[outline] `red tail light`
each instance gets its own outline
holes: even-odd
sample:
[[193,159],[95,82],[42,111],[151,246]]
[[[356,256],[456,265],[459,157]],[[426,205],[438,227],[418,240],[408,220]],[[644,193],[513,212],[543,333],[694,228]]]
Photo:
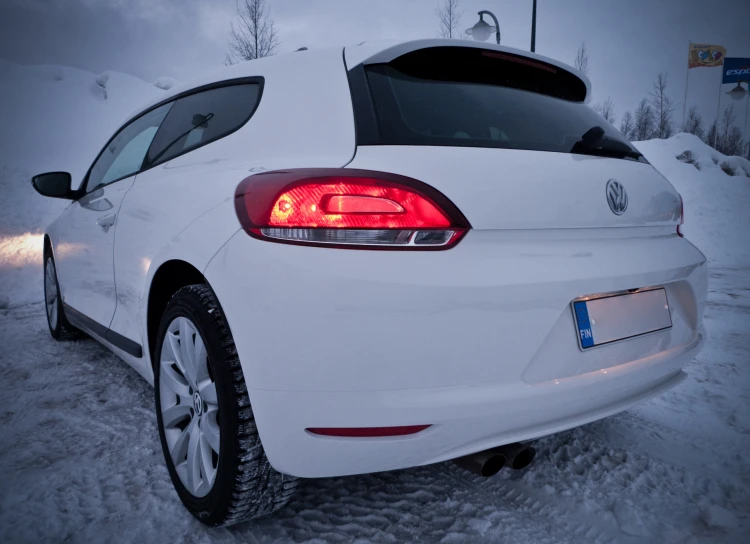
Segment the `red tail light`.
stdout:
[[345,428],[308,428],[307,431],[311,433],[324,436],[347,437],[379,437],[402,436],[419,433],[432,425],[413,425],[411,426],[379,427]]
[[680,199],[680,222],[678,226],[677,227],[677,232],[678,236],[683,237],[684,237],[684,235],[681,231],[681,227],[684,223],[684,203],[683,199],[681,195],[679,195]]
[[276,242],[335,247],[425,250],[445,249],[454,246],[471,226],[457,208],[443,195],[432,187],[413,179],[398,175],[372,171],[341,169],[294,169],[263,173],[248,177],[239,184],[235,194],[235,208],[240,222],[247,233],[256,238]]

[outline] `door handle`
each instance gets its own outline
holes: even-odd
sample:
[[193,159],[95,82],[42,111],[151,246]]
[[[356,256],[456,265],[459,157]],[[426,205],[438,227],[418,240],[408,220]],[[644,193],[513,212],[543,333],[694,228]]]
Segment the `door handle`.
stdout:
[[104,216],[97,219],[97,225],[103,228],[106,233],[110,227],[115,223],[116,214],[109,214]]

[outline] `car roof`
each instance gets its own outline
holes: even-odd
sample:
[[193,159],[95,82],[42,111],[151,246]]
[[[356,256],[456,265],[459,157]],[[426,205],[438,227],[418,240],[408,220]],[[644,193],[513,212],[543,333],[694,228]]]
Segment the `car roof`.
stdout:
[[301,50],[253,60],[241,62],[204,73],[189,81],[176,85],[159,97],[148,102],[133,112],[132,118],[149,108],[187,91],[209,84],[238,78],[258,76],[266,77],[284,74],[288,77],[294,77],[294,71],[299,62],[309,63],[322,62],[342,62],[342,55],[347,69],[351,70],[361,64],[387,63],[404,54],[421,49],[437,47],[462,47],[497,51],[541,61],[570,72],[585,83],[587,97],[590,93],[590,82],[586,75],[570,66],[549,57],[510,47],[467,40],[443,39],[421,39],[409,41],[389,40],[366,41],[359,44],[343,47],[332,47],[313,50]]

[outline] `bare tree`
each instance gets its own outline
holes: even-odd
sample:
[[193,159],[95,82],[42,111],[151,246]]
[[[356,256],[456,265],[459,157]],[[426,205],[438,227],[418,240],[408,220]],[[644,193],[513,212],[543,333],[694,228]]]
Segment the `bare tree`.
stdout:
[[718,124],[715,119],[710,126],[708,131],[703,139],[706,144],[718,150],[719,149],[718,134]]
[[671,101],[666,92],[667,82],[667,75],[661,72],[653,83],[653,89],[650,95],[650,102],[653,108],[655,125],[655,132],[654,136],[658,138],[669,138],[674,132],[674,124],[673,117],[674,105]]
[[620,132],[626,139],[630,140],[634,140],[635,125],[632,113],[630,111],[626,111],[623,115],[622,120],[620,126]]
[[704,135],[704,131],[702,119],[698,113],[696,106],[692,106],[689,110],[684,124],[682,128],[683,132],[692,134],[702,139]]
[[229,51],[225,58],[225,64],[232,64],[245,60],[251,60],[273,55],[279,43],[277,31],[274,22],[270,16],[270,8],[266,6],[265,0],[237,0],[237,12],[238,20],[231,24],[229,44]]
[[743,155],[745,143],[742,137],[742,131],[736,125],[736,116],[734,110],[734,105],[731,105],[724,110],[718,129],[718,136],[716,149],[726,155]]
[[578,49],[574,63],[575,68],[584,74],[588,74],[589,62],[589,58],[585,42],[582,42]]
[[641,101],[635,111],[634,120],[635,129],[632,136],[635,141],[641,141],[653,138],[655,134],[655,117],[653,109],[646,99],[644,97]]
[[614,104],[610,96],[604,102],[593,104],[592,109],[598,113],[610,124],[614,124],[616,120],[616,116],[614,110]]
[[440,28],[438,32],[439,36],[443,38],[461,38],[460,28],[460,21],[463,11],[458,8],[459,4],[459,0],[445,0],[444,4],[435,11],[440,23]]

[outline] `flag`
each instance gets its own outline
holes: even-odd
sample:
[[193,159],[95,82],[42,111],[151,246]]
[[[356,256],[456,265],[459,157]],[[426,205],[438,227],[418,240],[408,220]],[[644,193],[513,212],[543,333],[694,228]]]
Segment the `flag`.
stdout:
[[722,46],[715,45],[697,44],[690,43],[689,48],[689,69],[700,67],[713,67],[722,65],[726,54],[726,49]]
[[750,58],[726,58],[722,80],[722,84],[733,83],[738,83],[741,81],[750,82]]

